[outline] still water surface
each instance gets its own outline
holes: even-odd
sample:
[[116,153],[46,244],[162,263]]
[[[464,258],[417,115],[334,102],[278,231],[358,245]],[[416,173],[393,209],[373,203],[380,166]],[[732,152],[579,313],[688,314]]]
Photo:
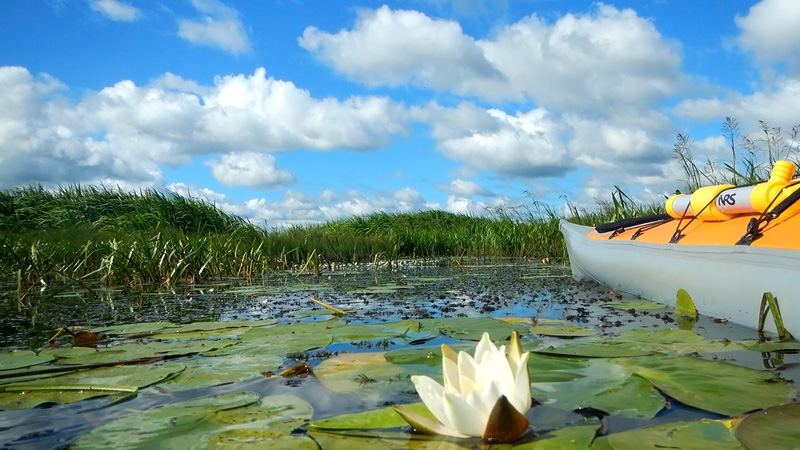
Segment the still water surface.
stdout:
[[[150,288],[73,290],[65,287],[51,286],[40,297],[21,304],[15,299],[13,283],[0,284],[0,349],[36,349],[42,346],[58,327],[79,325],[91,328],[137,322],[168,321],[176,324],[203,321],[275,319],[280,323],[290,323],[329,320],[331,316],[311,301],[312,297],[339,308],[356,311],[345,318],[350,324],[370,324],[411,319],[484,316],[502,318],[560,319],[598,331],[600,335],[613,335],[623,330],[635,328],[654,329],[675,328],[674,311],[670,308],[656,312],[603,309],[604,302],[619,300],[623,297],[595,283],[573,281],[568,267],[505,260],[501,261],[476,261],[456,267],[413,263],[391,267],[353,266],[324,271],[320,277],[305,274],[275,273],[255,282],[228,281],[166,289]],[[291,393],[313,404],[316,418],[362,410],[365,406],[358,400],[328,391],[313,377],[303,379],[260,378],[217,387],[157,396],[141,394],[117,407],[98,409],[107,403],[102,399],[85,400],[72,405],[52,405],[24,411],[0,411],[0,447],[5,448],[56,448],[67,446],[79,436],[132,410],[144,410],[163,404],[224,392],[250,391],[262,395]],[[708,339],[755,339],[754,330],[702,316],[693,330]],[[706,413],[678,406],[643,425],[710,416]],[[773,364],[772,355],[751,354],[747,360],[737,360],[738,364],[760,369]],[[797,354],[781,355],[788,369],[780,375],[787,379],[800,379]],[[610,423],[614,431],[643,426],[642,421],[619,419]],[[366,350],[349,344],[338,344],[325,349],[333,352]],[[447,338],[438,338],[424,345],[449,342]],[[398,403],[418,400],[410,397],[397,399]],[[320,361],[312,357],[309,362],[312,366]]]

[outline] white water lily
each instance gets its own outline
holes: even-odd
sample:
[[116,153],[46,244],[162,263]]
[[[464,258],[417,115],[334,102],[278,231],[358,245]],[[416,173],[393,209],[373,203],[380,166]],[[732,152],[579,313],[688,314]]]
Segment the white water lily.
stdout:
[[478,436],[489,442],[506,442],[516,439],[527,431],[529,423],[524,414],[530,409],[532,401],[530,380],[527,365],[529,353],[522,353],[518,333],[512,332],[507,356],[503,345],[498,349],[490,339],[488,333],[484,333],[476,348],[474,357],[465,352],[457,353],[446,345],[442,345],[444,386],[427,376],[411,376],[412,380],[423,402],[438,421],[438,423],[412,413],[400,405],[394,408],[417,431],[460,437]]

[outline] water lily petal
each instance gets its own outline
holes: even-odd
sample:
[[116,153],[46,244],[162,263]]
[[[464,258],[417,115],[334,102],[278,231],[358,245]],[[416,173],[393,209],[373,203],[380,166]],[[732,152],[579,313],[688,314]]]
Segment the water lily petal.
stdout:
[[458,366],[459,386],[458,390],[453,389],[453,391],[465,395],[475,389],[480,388],[478,384],[478,368],[476,363],[472,356],[465,352],[459,352],[458,357]]
[[481,389],[474,390],[464,397],[467,403],[472,407],[473,413],[479,416],[485,427],[485,424],[492,410],[495,406],[498,399],[502,395],[503,386],[497,382],[491,381]]
[[505,390],[512,391],[515,383],[514,373],[511,369],[504,354],[497,353],[490,356],[487,355],[483,362],[477,367],[476,380],[477,385],[484,386],[491,382],[498,382],[501,386],[505,386]]
[[448,420],[445,424],[449,423],[457,432],[471,436],[482,436],[485,429],[486,420],[488,419],[488,413],[479,414],[476,408],[468,402],[462,396],[445,391],[444,396],[444,409]]
[[432,420],[428,417],[416,413],[405,405],[393,405],[394,409],[415,431],[426,434],[438,434],[462,438],[469,436],[462,434],[455,430],[439,422]]
[[445,386],[450,386],[459,393],[461,390],[459,378],[458,359],[458,354],[448,346],[446,344],[442,344],[441,348],[443,359],[443,378]]
[[531,353],[527,352],[521,356],[519,365],[515,374],[514,390],[509,399],[511,403],[519,412],[524,414],[526,412],[530,409],[532,404],[531,383],[527,365],[530,354]]
[[434,416],[444,425],[450,428],[454,428],[449,420],[445,407],[444,394],[445,388],[437,382],[431,378],[426,376],[412,376],[411,380],[414,384],[418,394],[423,402]]
[[485,357],[489,355],[497,353],[497,348],[491,340],[488,332],[484,332],[481,339],[476,347],[474,360],[475,359],[476,363],[481,364]]
[[507,360],[510,367],[513,373],[517,373],[517,370],[520,365],[520,361],[522,356],[522,351],[520,341],[519,333],[516,331],[512,331],[512,332],[508,349]]

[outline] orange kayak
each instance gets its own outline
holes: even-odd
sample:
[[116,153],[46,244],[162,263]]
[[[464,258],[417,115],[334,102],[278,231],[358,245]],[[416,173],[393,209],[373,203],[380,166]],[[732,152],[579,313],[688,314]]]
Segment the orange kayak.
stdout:
[[[782,167],[784,174],[759,185],[742,188],[731,187],[710,187],[711,195],[696,192],[690,198],[671,198],[667,205],[668,214],[646,218],[631,219],[594,228],[561,221],[560,228],[565,239],[573,275],[577,279],[589,278],[620,291],[674,306],[679,288],[687,291],[701,314],[726,319],[753,328],[757,327],[761,313],[762,298],[767,291],[775,296],[785,329],[800,335],[800,225],[800,181],[790,179],[796,168],[792,165]],[[766,331],[776,331],[774,322],[770,319],[765,322]],[[756,199],[761,194],[766,200]]]

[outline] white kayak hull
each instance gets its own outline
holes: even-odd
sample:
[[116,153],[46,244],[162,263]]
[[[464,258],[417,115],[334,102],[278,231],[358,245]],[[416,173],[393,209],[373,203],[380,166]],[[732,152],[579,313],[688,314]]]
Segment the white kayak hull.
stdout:
[[[683,289],[689,293],[700,314],[724,319],[755,329],[758,324],[761,301],[765,292],[770,292],[777,298],[785,329],[800,336],[800,308],[795,307],[799,303],[800,269],[800,251],[742,246],[657,244],[627,240],[596,240],[586,236],[594,228],[574,224],[561,220],[560,229],[565,239],[574,279],[591,279],[616,290],[675,307],[678,289]],[[773,319],[768,316],[764,330],[776,332]]]

